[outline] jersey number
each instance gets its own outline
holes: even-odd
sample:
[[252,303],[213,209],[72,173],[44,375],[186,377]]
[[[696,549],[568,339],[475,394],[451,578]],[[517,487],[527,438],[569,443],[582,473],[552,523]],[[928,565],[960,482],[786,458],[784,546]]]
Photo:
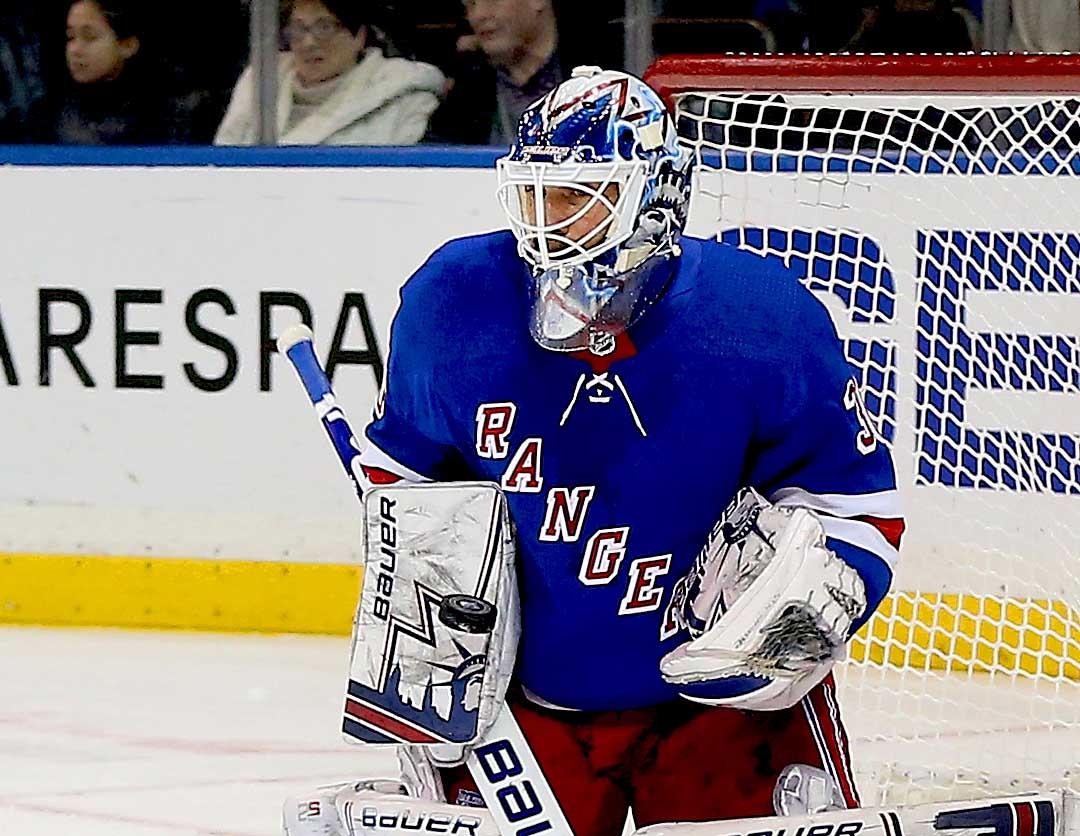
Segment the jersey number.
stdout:
[[859,387],[854,379],[849,379],[846,385],[843,400],[844,407],[848,410],[853,411],[861,429],[856,435],[856,447],[861,454],[867,455],[876,450],[878,442],[878,434],[875,428],[874,422],[865,404]]

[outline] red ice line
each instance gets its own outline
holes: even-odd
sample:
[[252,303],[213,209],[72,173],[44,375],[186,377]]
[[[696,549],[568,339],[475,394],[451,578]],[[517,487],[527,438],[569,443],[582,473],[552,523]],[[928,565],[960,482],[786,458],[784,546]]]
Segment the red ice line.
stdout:
[[[98,787],[88,789],[64,791],[48,791],[49,797],[66,798],[93,797],[114,793],[154,792],[163,790],[192,789],[233,785],[295,784],[301,781],[317,785],[342,781],[344,776],[340,771],[330,775],[310,775],[269,778],[225,778],[213,780],[183,782],[171,781],[163,785],[139,785],[125,784],[120,786]],[[40,794],[36,792],[24,792],[18,795],[0,795],[0,804],[20,805],[24,803],[23,798]]]

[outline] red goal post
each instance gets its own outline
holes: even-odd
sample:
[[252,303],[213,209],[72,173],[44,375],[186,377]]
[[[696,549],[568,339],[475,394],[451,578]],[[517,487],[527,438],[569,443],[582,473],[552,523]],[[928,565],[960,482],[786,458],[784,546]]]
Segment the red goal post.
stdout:
[[726,56],[662,57],[645,76],[671,107],[681,136],[697,154],[698,174],[688,233],[717,239],[787,264],[828,308],[893,455],[909,526],[892,595],[857,640],[840,680],[864,804],[905,803],[1062,786],[1080,789],[1080,55]]
[[644,78],[671,106],[677,95],[702,90],[762,91],[783,88],[788,91],[844,92],[905,92],[995,94],[1013,93],[1080,94],[1080,55],[1003,54],[904,55],[674,55],[660,58],[649,67]]

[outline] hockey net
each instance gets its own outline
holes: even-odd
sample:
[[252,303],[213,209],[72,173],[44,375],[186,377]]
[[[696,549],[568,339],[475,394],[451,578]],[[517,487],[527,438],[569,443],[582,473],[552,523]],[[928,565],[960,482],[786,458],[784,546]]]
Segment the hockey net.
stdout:
[[1050,787],[1080,788],[1080,58],[1047,56],[771,57],[661,58],[646,78],[673,105],[680,134],[695,150],[700,168],[688,232],[734,244],[791,266],[829,309],[896,463],[909,527],[893,593],[854,643],[852,657],[840,674],[842,702],[864,805],[967,798]]

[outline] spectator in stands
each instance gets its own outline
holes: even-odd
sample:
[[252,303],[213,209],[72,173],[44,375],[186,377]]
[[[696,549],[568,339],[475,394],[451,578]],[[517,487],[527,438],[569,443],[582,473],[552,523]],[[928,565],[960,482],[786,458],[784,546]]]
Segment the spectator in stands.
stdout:
[[[509,145],[517,121],[527,106],[563,81],[578,63],[617,67],[618,62],[603,51],[602,22],[576,18],[580,30],[593,32],[588,48],[592,52],[578,60],[566,50],[565,39],[560,40],[553,0],[464,0],[465,15],[471,31],[458,40],[458,63],[451,72],[452,86],[445,102],[433,118],[428,141],[469,144]],[[582,14],[589,14],[588,5],[581,7]]]
[[[295,0],[283,31],[290,50],[279,61],[279,93],[277,103],[279,143],[289,145],[323,145],[414,144],[422,138],[446,84],[441,72],[431,65],[399,58],[387,58],[379,46],[372,44],[364,3],[353,0]],[[214,141],[217,145],[250,145],[258,142],[254,103],[254,75],[249,67],[241,76]]]
[[971,51],[972,40],[964,19],[953,10],[951,0],[890,0],[866,9],[862,24],[845,49],[849,51],[863,53],[946,53]]
[[48,120],[39,139],[47,142],[96,145],[165,144],[184,140],[185,116],[172,112],[170,99],[154,79],[144,55],[145,21],[138,14],[139,0],[76,0],[68,7],[66,57],[68,73],[68,88],[63,99]]
[[204,145],[211,143],[224,116],[238,78],[249,60],[249,45],[250,11],[246,0],[184,0],[184,14],[168,16],[166,26],[159,26],[157,30],[169,84],[180,107],[189,113],[190,142]]
[[857,53],[962,52],[972,49],[972,41],[964,19],[953,11],[951,0],[757,0],[754,13],[775,31],[780,52],[853,52]]
[[1009,38],[1009,50],[1020,52],[1080,52],[1080,4],[1075,0],[1012,0],[1012,25]]
[[45,90],[38,37],[21,3],[0,10],[0,143],[18,143],[26,141],[32,137],[31,125],[35,122],[39,111],[44,102]]
[[756,0],[751,14],[769,26],[777,37],[778,51],[787,53],[808,52],[836,52],[845,50],[860,29],[866,16],[877,4],[868,0],[777,0]]

